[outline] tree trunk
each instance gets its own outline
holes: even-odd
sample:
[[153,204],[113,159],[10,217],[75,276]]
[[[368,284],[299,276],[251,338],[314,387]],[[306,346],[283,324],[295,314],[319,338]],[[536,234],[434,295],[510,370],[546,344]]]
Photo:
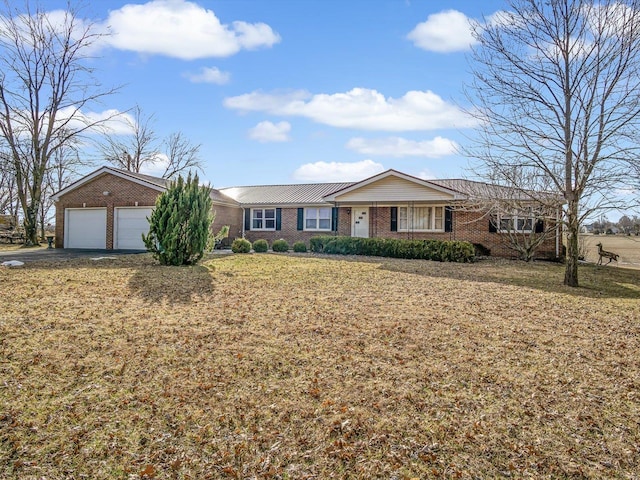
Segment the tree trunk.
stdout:
[[565,273],[564,284],[568,286],[575,287],[579,287],[578,277],[579,241],[578,202],[575,200],[570,200],[568,204],[567,213],[567,247],[565,263]]
[[25,246],[34,246],[39,245],[38,236],[38,213],[36,209],[35,210],[32,204],[25,211],[24,219],[25,239]]

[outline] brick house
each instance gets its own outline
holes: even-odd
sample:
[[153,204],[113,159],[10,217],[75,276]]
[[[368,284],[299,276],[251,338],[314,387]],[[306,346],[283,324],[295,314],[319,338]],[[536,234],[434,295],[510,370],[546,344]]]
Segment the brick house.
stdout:
[[[504,232],[499,229],[507,220],[524,233],[542,228],[549,228],[550,221],[502,213],[501,219],[491,216],[482,208],[466,208],[476,202],[472,192],[480,192],[475,186],[484,184],[462,180],[423,180],[392,169],[359,182],[251,186],[224,188],[212,191],[215,213],[214,231],[225,225],[230,225],[230,238],[245,237],[251,242],[263,238],[270,243],[282,237],[291,244],[297,241],[308,242],[311,237],[318,235],[335,235],[413,239],[465,240],[490,249],[493,256],[513,256]],[[56,248],[142,248],[138,240],[158,194],[166,189],[166,180],[104,166],[56,194]],[[553,226],[551,234],[538,249],[538,257],[556,257],[560,254],[561,240],[559,228]],[[494,190],[502,187],[487,186]]]

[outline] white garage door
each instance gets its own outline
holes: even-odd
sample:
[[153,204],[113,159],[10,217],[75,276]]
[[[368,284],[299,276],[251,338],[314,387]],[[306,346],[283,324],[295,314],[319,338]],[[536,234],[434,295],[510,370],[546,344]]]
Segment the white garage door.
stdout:
[[106,208],[83,208],[81,209],[66,209],[66,221],[65,248],[106,249],[106,227],[107,219]]
[[142,234],[147,234],[149,230],[149,224],[147,218],[151,216],[153,207],[120,207],[115,209],[114,214],[114,249],[137,250],[144,250],[145,246],[142,240]]

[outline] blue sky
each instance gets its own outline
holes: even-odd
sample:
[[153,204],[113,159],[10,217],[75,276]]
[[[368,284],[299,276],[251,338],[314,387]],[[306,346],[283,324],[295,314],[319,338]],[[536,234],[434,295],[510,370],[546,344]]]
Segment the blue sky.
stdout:
[[[466,105],[462,87],[469,78],[470,21],[480,21],[505,7],[503,1],[481,0],[239,0],[209,1],[157,0],[145,2],[102,0],[88,3],[80,15],[113,33],[97,51],[96,71],[104,86],[124,85],[122,89],[89,114],[114,109],[123,112],[137,104],[154,119],[153,127],[160,137],[180,130],[192,143],[201,144],[202,177],[216,187],[241,185],[358,180],[391,168],[424,178],[449,178],[467,176],[468,159],[456,154],[456,146],[463,145],[473,133],[471,121],[460,108]],[[40,3],[47,11],[66,7],[65,0],[47,0]]]

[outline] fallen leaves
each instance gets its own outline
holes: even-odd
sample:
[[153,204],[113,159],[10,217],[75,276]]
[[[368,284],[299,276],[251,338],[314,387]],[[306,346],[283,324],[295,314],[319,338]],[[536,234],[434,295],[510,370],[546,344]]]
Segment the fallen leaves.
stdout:
[[562,266],[498,261],[467,265],[385,259],[271,255],[248,255],[211,258],[200,268],[157,267],[147,256],[119,257],[108,265],[80,260],[61,265],[32,263],[20,270],[2,270],[0,335],[0,476],[4,478],[57,477],[124,478],[375,478],[568,477],[634,477],[638,457],[640,405],[640,309],[638,272],[601,268],[595,282],[575,291],[561,287]]

